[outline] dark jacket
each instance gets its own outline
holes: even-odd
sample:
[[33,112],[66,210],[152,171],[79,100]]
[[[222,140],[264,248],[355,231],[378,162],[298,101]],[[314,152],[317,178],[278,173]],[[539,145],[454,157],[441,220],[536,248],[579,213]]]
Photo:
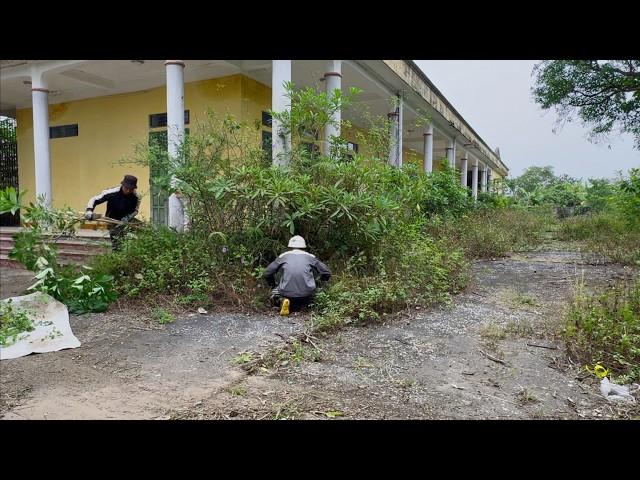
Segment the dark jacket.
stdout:
[[275,286],[275,274],[282,269],[282,276],[278,288],[280,296],[294,298],[302,298],[312,296],[316,289],[316,285],[314,275],[314,270],[318,272],[323,280],[327,280],[331,277],[331,272],[328,267],[313,255],[303,250],[292,250],[282,254],[268,266],[263,276],[271,286]]
[[106,216],[118,220],[123,220],[127,221],[136,216],[138,213],[141,197],[135,192],[130,195],[125,195],[120,186],[105,190],[98,195],[89,200],[86,210],[92,211],[98,205],[107,201]]

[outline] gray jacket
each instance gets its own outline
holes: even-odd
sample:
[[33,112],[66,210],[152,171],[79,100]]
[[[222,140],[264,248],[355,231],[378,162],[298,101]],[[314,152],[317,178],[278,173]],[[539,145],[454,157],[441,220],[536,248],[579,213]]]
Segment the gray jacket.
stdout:
[[268,266],[263,276],[271,286],[275,286],[275,274],[282,268],[282,276],[278,288],[279,294],[285,297],[300,298],[311,296],[316,291],[316,285],[313,270],[318,272],[323,280],[327,280],[331,277],[331,272],[328,267],[313,255],[303,250],[293,249],[282,254]]

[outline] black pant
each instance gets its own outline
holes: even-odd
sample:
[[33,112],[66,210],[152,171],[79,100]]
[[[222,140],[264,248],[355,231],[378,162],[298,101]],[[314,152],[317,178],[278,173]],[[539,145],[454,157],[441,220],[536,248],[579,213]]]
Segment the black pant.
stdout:
[[313,295],[305,297],[284,297],[278,292],[276,287],[272,292],[271,300],[274,306],[280,307],[284,298],[288,298],[290,301],[290,310],[294,311],[302,309],[308,306],[313,299]]
[[121,250],[122,244],[128,230],[129,232],[128,223],[139,223],[140,221],[134,218],[127,223],[122,224],[118,225],[109,225],[108,229],[110,233],[110,238],[112,245],[112,250],[117,251]]
[[125,232],[124,225],[109,225],[108,229],[110,233],[110,238],[112,246],[112,251],[120,251],[122,242]]

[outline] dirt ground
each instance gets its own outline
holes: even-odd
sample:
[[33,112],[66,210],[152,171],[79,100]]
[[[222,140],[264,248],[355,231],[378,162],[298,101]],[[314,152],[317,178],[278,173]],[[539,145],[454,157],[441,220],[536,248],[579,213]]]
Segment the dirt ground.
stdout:
[[[537,419],[638,418],[638,408],[611,404],[599,395],[597,380],[567,358],[562,342],[553,336],[576,281],[583,280],[589,288],[608,285],[632,274],[630,267],[584,264],[579,254],[557,249],[474,263],[472,284],[464,293],[454,296],[450,304],[431,309],[416,309],[391,316],[383,323],[348,328],[326,337],[316,336],[299,345],[295,355],[281,356],[277,362],[249,373],[236,362],[278,349],[305,331],[305,314],[281,318],[275,312],[261,315],[236,313],[186,314],[169,325],[159,325],[142,313],[133,314],[115,305],[108,313],[71,316],[70,323],[82,347],[53,353],[34,355],[0,362],[0,415],[5,419],[135,419],[331,419]],[[31,280],[28,274],[2,269],[2,298],[18,293]]]

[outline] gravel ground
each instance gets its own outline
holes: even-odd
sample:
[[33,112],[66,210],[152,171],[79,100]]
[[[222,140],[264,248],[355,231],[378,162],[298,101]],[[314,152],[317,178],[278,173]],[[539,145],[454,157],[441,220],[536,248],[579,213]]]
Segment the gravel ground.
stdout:
[[562,343],[553,336],[575,283],[582,279],[589,288],[605,286],[633,274],[631,269],[613,265],[583,265],[579,254],[560,250],[532,253],[499,260],[474,263],[474,279],[467,291],[452,298],[450,305],[402,312],[379,324],[347,328],[332,336],[312,337],[297,349],[298,355],[282,356],[277,363],[249,374],[234,362],[244,353],[256,356],[282,347],[305,331],[305,314],[282,318],[274,312],[267,314],[213,312],[207,315],[185,314],[164,327],[153,322],[145,312],[112,308],[109,313],[71,316],[70,324],[82,344],[80,348],[7,360],[0,364],[0,414],[6,419],[111,418],[259,419],[263,418],[436,419],[627,418],[639,415],[637,409],[610,404],[598,394],[597,384],[583,369],[567,360]]

